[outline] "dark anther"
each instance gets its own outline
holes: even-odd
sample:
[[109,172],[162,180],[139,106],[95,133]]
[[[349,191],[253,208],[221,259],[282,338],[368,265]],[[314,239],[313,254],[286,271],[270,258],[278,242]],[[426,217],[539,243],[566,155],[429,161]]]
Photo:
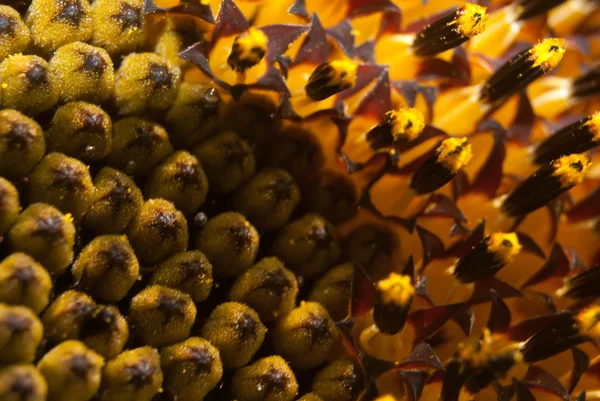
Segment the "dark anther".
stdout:
[[11,391],[19,395],[21,400],[25,400],[29,398],[30,395],[34,389],[34,384],[31,376],[27,375],[21,375],[23,376],[16,377],[11,386]]
[[583,169],[584,167],[582,162],[581,161],[577,161],[572,163],[571,162],[570,166],[580,172],[584,170]]
[[108,201],[113,210],[121,210],[124,205],[130,205],[133,201],[130,194],[130,188],[127,186],[117,178],[114,178],[114,184],[108,193],[100,199]]
[[270,394],[275,393],[275,394],[284,392],[288,384],[289,380],[288,376],[283,372],[279,370],[271,368],[267,372],[260,376],[259,381],[262,385],[264,389],[264,397],[266,397]]
[[284,178],[285,179],[277,179],[269,184],[265,189],[267,191],[271,193],[276,202],[280,202],[290,200],[292,196],[292,192],[294,188],[294,183]]
[[226,164],[233,164],[237,165],[240,169],[244,166],[249,156],[247,151],[243,148],[241,144],[236,141],[231,141],[220,144],[220,146],[225,150],[226,154]]
[[38,236],[43,237],[48,240],[54,241],[59,239],[63,233],[63,225],[62,220],[60,216],[49,216],[47,217],[39,217],[36,221],[36,228],[32,232],[32,236]]
[[118,14],[111,16],[120,25],[122,33],[123,32],[130,29],[140,29],[143,23],[142,14],[142,9],[140,8],[133,7],[124,1]]
[[250,244],[251,240],[249,227],[245,224],[240,224],[229,228],[229,232],[235,244],[237,251],[240,252],[246,248]]
[[195,369],[196,375],[206,375],[210,374],[212,366],[213,366],[214,358],[205,348],[192,347],[189,350],[190,355],[188,359],[193,365]]
[[82,66],[78,69],[81,71],[88,72],[94,75],[98,78],[105,72],[106,68],[106,64],[105,60],[101,56],[101,55],[95,52],[88,53],[79,53],[83,58]]
[[112,269],[116,269],[123,270],[126,268],[130,258],[130,256],[126,249],[122,246],[118,244],[113,244],[109,249],[99,252],[98,255],[102,258],[102,262],[107,266],[107,270]]
[[185,188],[199,188],[201,185],[199,173],[199,169],[197,165],[183,162],[178,162],[175,167],[175,171],[172,177]]
[[291,284],[287,278],[283,275],[281,271],[277,271],[279,272],[269,273],[261,283],[257,289],[263,289],[267,290],[271,292],[277,296],[282,296],[291,286]]
[[3,321],[6,328],[10,331],[14,333],[19,333],[23,332],[27,330],[31,327],[31,322],[28,318],[14,313],[10,313],[5,317]]
[[175,238],[178,234],[181,228],[177,218],[176,214],[171,212],[158,211],[154,220],[153,225],[161,234],[165,238],[171,239]]
[[153,91],[162,90],[169,88],[171,83],[171,74],[168,69],[166,65],[152,63],[148,69],[148,73],[145,78],[145,81],[149,83]]
[[38,63],[31,65],[25,75],[26,80],[30,87],[34,88],[37,87],[47,86],[49,82],[48,79],[48,73],[47,69],[43,66]]
[[153,125],[144,124],[135,127],[135,139],[133,139],[127,144],[127,148],[139,148],[144,149],[148,153],[152,153],[155,147],[161,140],[160,136],[156,134]]
[[23,266],[18,266],[15,270],[12,275],[12,277],[20,282],[20,283],[25,284],[32,282],[35,277],[35,275],[31,265],[21,265]]
[[85,338],[103,333],[107,330],[114,330],[117,319],[117,315],[107,307],[103,306],[98,306],[84,318],[80,334],[81,338]]
[[83,186],[82,180],[83,172],[79,170],[72,167],[71,165],[66,164],[52,169],[52,173],[53,179],[51,185],[61,187],[66,189],[69,191],[73,191]]
[[63,6],[54,17],[52,20],[53,22],[60,21],[64,22],[75,27],[78,27],[85,15],[83,8],[79,0],[64,0],[59,3]]
[[158,305],[159,309],[165,313],[166,319],[164,320],[168,321],[173,316],[183,317],[185,313],[186,304],[186,300],[182,298],[160,295],[158,298]]
[[130,375],[130,383],[134,384],[137,387],[141,387],[150,383],[153,375],[155,372],[156,368],[152,365],[150,361],[145,360],[141,360],[136,363],[128,366],[124,369],[126,374]]
[[240,342],[244,343],[245,342],[253,339],[256,337],[256,333],[258,326],[257,322],[250,316],[246,315],[247,314],[242,314],[234,324],[237,329],[238,329]]
[[0,15],[0,34],[2,35],[11,36],[14,34],[15,26],[16,28],[15,20],[5,15]]
[[315,315],[311,313],[304,323],[299,328],[306,329],[309,333],[311,344],[312,349],[316,344],[320,344],[324,343],[329,340],[331,334],[329,329],[327,320]]
[[33,143],[34,135],[30,129],[29,125],[25,124],[13,123],[6,137],[7,139],[8,147],[13,150],[20,149],[29,149]]
[[330,247],[333,237],[330,231],[326,226],[320,225],[312,225],[306,237],[315,244],[316,248],[322,250],[326,250]]
[[81,378],[85,378],[93,365],[91,363],[85,355],[79,354],[77,355],[73,355],[70,362],[70,367],[72,372],[77,376]]

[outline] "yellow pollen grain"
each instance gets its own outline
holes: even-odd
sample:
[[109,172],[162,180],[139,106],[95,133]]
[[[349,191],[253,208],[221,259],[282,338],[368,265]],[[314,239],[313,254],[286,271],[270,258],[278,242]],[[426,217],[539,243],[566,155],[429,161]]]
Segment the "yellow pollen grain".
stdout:
[[590,130],[593,134],[594,140],[594,142],[600,142],[600,112],[596,112],[588,122],[587,125],[589,126]]
[[553,162],[554,171],[553,175],[559,178],[564,187],[571,187],[580,184],[584,179],[591,166],[591,162],[586,156],[577,154],[565,156],[558,159]]
[[483,33],[486,28],[488,19],[487,8],[475,4],[467,3],[459,10],[456,22],[456,28],[461,35],[465,37],[472,37]]
[[593,339],[600,339],[600,306],[592,306],[582,311],[576,316],[576,320],[580,329],[581,333],[586,335]]
[[549,38],[544,40],[539,44],[533,47],[530,51],[531,57],[534,62],[533,67],[542,67],[546,73],[551,69],[555,68],[562,59],[566,49],[565,39],[557,38]]
[[65,219],[65,220],[71,223],[72,223],[74,219],[71,213],[68,213],[64,215]]
[[512,260],[520,251],[522,247],[520,244],[516,233],[494,233],[489,236],[487,241],[489,250],[497,254],[503,260],[507,262]]
[[232,50],[232,55],[238,62],[241,61],[247,62],[253,66],[258,64],[262,59],[266,53],[267,49],[267,37],[261,30],[251,27],[248,31],[235,38],[234,43],[236,45]]
[[329,81],[328,86],[337,86],[347,88],[351,88],[355,86],[356,82],[356,77],[357,65],[350,60],[345,59],[343,60],[335,60],[328,63],[331,69],[329,76]]
[[442,142],[436,151],[438,155],[438,161],[446,166],[451,172],[455,173],[468,164],[472,158],[472,149],[466,138],[448,138]]
[[388,277],[378,282],[377,287],[381,295],[381,299],[384,304],[394,304],[400,306],[405,306],[410,303],[415,293],[415,289],[411,282],[411,278],[406,275],[402,275],[395,273],[391,273]]
[[402,108],[395,111],[389,111],[386,115],[386,119],[389,119],[392,123],[392,134],[395,140],[403,139],[411,141],[417,138],[421,133],[425,127],[425,122],[424,117],[421,111],[415,108]]

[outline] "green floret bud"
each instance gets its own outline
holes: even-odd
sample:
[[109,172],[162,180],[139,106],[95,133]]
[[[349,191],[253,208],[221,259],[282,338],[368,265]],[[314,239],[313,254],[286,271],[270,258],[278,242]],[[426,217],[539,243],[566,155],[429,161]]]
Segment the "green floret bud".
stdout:
[[21,53],[27,48],[30,42],[30,32],[22,20],[18,12],[14,9],[8,6],[0,5],[0,62],[12,54]]
[[231,192],[237,188],[254,174],[256,166],[256,162],[254,153],[249,143],[234,133],[228,131],[220,134],[200,144],[194,151],[195,156],[199,159],[209,180],[211,190],[219,194],[226,194]]
[[0,176],[0,235],[3,235],[10,228],[17,218],[21,209],[19,198],[19,193],[12,183]]
[[92,37],[92,43],[96,46],[104,48],[110,55],[125,54],[136,50],[144,43],[146,36],[144,29],[146,25],[143,12],[144,0],[95,0],[92,5],[93,28]]
[[23,400],[30,401],[47,401],[47,384],[45,379],[34,365],[26,364],[15,364],[0,368],[0,399],[8,401],[19,401]]
[[57,103],[59,94],[57,86],[52,75],[49,71],[48,63],[42,58],[37,56],[16,54],[8,57],[0,64],[0,83],[1,107],[8,109],[15,109],[29,115],[33,116],[50,109]]
[[56,207],[64,213],[71,213],[77,220],[81,219],[92,201],[94,193],[94,186],[87,166],[78,160],[67,156],[61,153],[50,153],[44,157],[37,167],[30,175],[31,197],[33,202],[42,202],[50,204]]
[[112,138],[112,120],[106,112],[96,105],[84,102],[71,102],[57,109],[50,127],[45,134],[49,151],[60,152],[85,162],[91,162],[101,160],[108,156],[111,150]]
[[309,296],[308,300],[319,303],[327,309],[331,317],[336,321],[340,321],[346,318],[349,312],[349,301],[351,294],[351,287],[353,275],[353,264],[349,263],[345,263],[332,268],[323,275],[313,286]]
[[175,343],[183,340],[188,337],[196,316],[196,308],[190,296],[180,291],[170,288],[156,285],[147,288],[136,295],[131,301],[129,318],[132,325],[132,331],[146,344],[158,347]]
[[116,303],[125,297],[138,278],[139,274],[139,264],[136,256],[126,236],[107,235],[96,237],[81,251],[72,267],[72,273],[78,287],[91,295],[96,299],[103,302]]
[[65,44],[77,41],[86,42],[91,38],[92,32],[92,24],[91,7],[88,0],[33,0],[29,8],[25,18],[25,22],[30,29],[33,45],[43,54],[49,54]]
[[80,341],[69,340],[60,344],[48,352],[38,363],[38,368],[48,384],[48,401],[89,401],[98,391],[101,380],[101,370],[104,364],[104,358],[88,348]]
[[235,209],[245,216],[260,230],[273,230],[281,227],[287,223],[292,213],[298,204],[300,199],[300,191],[290,174],[283,170],[279,169],[268,169],[258,173],[242,186],[237,191],[234,198],[234,205]]
[[294,309],[287,315],[280,318],[274,326],[273,343],[275,350],[295,368],[300,369],[311,369],[320,365],[331,357],[339,338],[337,328],[324,307],[317,303],[311,302],[303,302],[300,306]]
[[232,392],[237,400],[242,401],[292,401],[298,393],[298,384],[294,373],[283,358],[279,356],[271,356],[261,359],[250,365],[240,369],[235,373],[232,379]]
[[191,337],[182,342],[161,349],[161,364],[164,376],[164,387],[180,401],[202,401],[207,394],[220,382],[223,372],[219,351],[208,341],[199,337]]
[[135,176],[145,174],[155,167],[168,157],[173,151],[172,145],[169,141],[169,137],[165,129],[161,126],[152,122],[135,117],[130,117],[115,122],[113,128],[113,134],[112,151],[108,160],[109,165],[125,172],[126,174]]
[[357,399],[362,388],[361,377],[361,373],[358,367],[349,360],[338,360],[327,366],[316,374],[312,386],[312,391],[324,401],[351,401]]
[[198,160],[188,152],[182,151],[178,151],[168,158],[160,165],[153,170],[146,179],[146,183],[144,193],[147,198],[161,198],[173,202],[176,208],[186,215],[194,214],[204,202],[209,189],[208,184],[208,180]]
[[246,304],[255,310],[263,322],[269,323],[275,320],[280,316],[285,315],[294,308],[298,291],[298,283],[294,274],[290,271],[276,258],[272,257],[268,257],[261,260],[244,273],[240,275],[232,285],[229,295],[229,300]]
[[38,317],[28,308],[21,306],[11,306],[4,304],[0,304],[0,364],[26,363],[33,362],[37,349],[43,338],[43,327]]
[[235,302],[229,302],[221,304],[214,309],[201,331],[201,336],[205,338],[219,350],[224,369],[238,368],[249,363],[261,346],[264,340],[267,329],[262,323],[257,313],[246,305]]
[[219,112],[221,108],[221,101],[218,93],[215,87],[209,85],[186,82],[182,82],[177,93],[177,96],[173,105],[166,115],[165,120],[165,124],[168,130],[172,143],[179,148],[191,149],[216,131],[219,124]]
[[8,240],[10,248],[15,252],[22,252],[28,254],[44,266],[52,276],[57,276],[66,270],[73,260],[74,253],[73,249],[75,241],[75,228],[72,222],[72,218],[64,215],[57,209],[49,205],[41,203],[31,205],[21,213],[8,233]]
[[205,254],[213,265],[213,274],[217,277],[227,278],[236,276],[248,269],[255,261],[259,246],[259,236],[255,228],[240,214],[233,212],[226,212],[209,219],[196,239],[195,246]]
[[121,115],[139,114],[148,111],[166,111],[174,104],[180,80],[180,70],[170,66],[166,59],[154,53],[134,53],[125,57],[115,76],[115,84],[113,96],[117,107]]
[[212,265],[204,254],[199,251],[186,251],[171,256],[160,264],[151,279],[151,284],[155,284],[168,287],[174,288],[190,295],[194,302],[201,302],[207,299],[211,291],[213,286]]
[[321,216],[316,214],[308,214],[290,223],[280,231],[273,245],[272,253],[283,261],[285,265],[299,276],[314,278],[320,275],[339,260],[341,252],[336,233],[333,226]]
[[118,170],[108,167],[104,167],[100,171],[94,178],[94,184],[95,188],[94,197],[84,217],[83,226],[87,229],[99,234],[118,234],[122,233],[137,214],[143,204],[143,200],[142,193],[133,180],[124,173]]
[[187,222],[183,214],[174,207],[172,203],[162,199],[151,199],[145,202],[132,222],[128,232],[128,236],[139,260],[144,264],[150,265],[158,263],[172,255],[186,250],[188,243],[188,229]]
[[125,351],[105,364],[102,373],[102,385],[98,395],[98,400],[103,401],[150,401],[161,389],[163,381],[163,375],[160,364],[160,356],[156,349],[149,347],[143,347]]
[[0,174],[8,178],[19,178],[28,174],[35,168],[44,155],[46,150],[45,140],[43,131],[39,124],[34,120],[27,117],[16,110],[7,109],[0,111]]
[[0,302],[12,305],[22,305],[28,307],[34,312],[39,313],[48,305],[51,291],[52,291],[52,284],[50,276],[43,266],[38,263],[28,255],[21,253],[13,253],[0,262]]
[[107,100],[113,91],[115,78],[112,60],[106,51],[100,47],[96,47],[80,42],[73,42],[60,47],[54,54],[49,64],[49,69],[54,78],[54,82],[59,93],[59,101],[63,102],[78,101],[85,101],[100,104]]

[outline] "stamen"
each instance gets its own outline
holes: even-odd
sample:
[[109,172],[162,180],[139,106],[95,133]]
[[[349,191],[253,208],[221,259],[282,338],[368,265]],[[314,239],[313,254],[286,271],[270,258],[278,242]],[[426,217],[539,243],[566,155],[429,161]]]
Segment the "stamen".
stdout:
[[589,340],[600,338],[600,307],[596,306],[584,310],[577,314],[569,313],[557,317],[557,319],[545,327],[526,341],[521,348],[524,361],[531,363],[540,361],[551,357]]
[[261,30],[254,28],[250,28],[247,32],[235,38],[231,52],[227,60],[227,64],[234,70],[239,73],[244,73],[246,70],[255,66],[264,58],[267,50],[267,37]]
[[517,20],[524,21],[544,14],[563,3],[567,0],[521,0],[517,6],[518,15]]
[[562,194],[583,181],[591,165],[589,159],[582,155],[571,155],[564,156],[550,163],[543,166],[525,180],[503,200],[501,207],[502,211],[507,215],[513,217],[523,216],[540,208],[546,205]]
[[421,57],[427,57],[435,55],[458,46],[465,42],[470,38],[480,34],[485,30],[488,18],[486,7],[468,3],[464,6],[427,26],[417,35],[412,45],[414,54]]
[[493,233],[478,244],[472,249],[454,265],[449,268],[449,272],[455,276],[461,283],[469,283],[493,276],[500,270],[520,252],[521,246],[518,240],[516,233]]
[[515,93],[522,89],[541,76],[547,73],[557,66],[562,59],[566,48],[564,39],[550,38],[543,41],[539,44],[518,54],[509,60],[493,74],[480,90],[480,101],[490,105],[498,105],[502,103]]
[[412,283],[412,278],[406,275],[402,275],[395,273],[391,273],[388,277],[382,280],[377,283],[377,294],[378,298],[373,310],[373,316],[376,326],[383,334],[390,335],[396,334],[403,329],[413,297],[415,294],[415,289]]
[[389,147],[398,142],[403,141],[409,142],[417,138],[421,133],[425,127],[425,122],[424,117],[421,111],[415,108],[403,108],[396,110],[388,111],[380,124],[367,133],[367,140],[370,144],[372,149],[377,150],[385,147]]
[[597,95],[600,91],[600,65],[598,65],[594,68],[593,68],[585,74],[573,80],[571,90],[571,96],[579,98],[582,98],[594,95]]
[[468,164],[472,157],[471,146],[466,138],[448,138],[441,143],[432,156],[423,162],[415,172],[411,180],[410,187],[419,194],[430,193],[440,188],[449,182],[458,172],[463,167]]
[[600,145],[600,111],[591,117],[587,117],[563,128],[558,131],[539,144],[536,148],[534,154],[534,162],[538,164],[550,162],[564,155],[581,153]]
[[356,83],[356,75],[357,65],[350,60],[336,60],[319,65],[313,72],[305,88],[306,93],[309,98],[315,101],[320,101],[328,98],[344,90],[352,88]]
[[556,291],[556,296],[578,299],[597,295],[598,289],[600,286],[600,265],[594,267],[572,276],[567,279],[562,287]]

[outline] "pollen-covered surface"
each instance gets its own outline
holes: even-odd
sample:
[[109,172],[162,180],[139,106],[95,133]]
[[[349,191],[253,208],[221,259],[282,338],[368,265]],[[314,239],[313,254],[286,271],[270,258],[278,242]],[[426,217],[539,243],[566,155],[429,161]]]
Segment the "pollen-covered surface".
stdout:
[[467,3],[459,10],[456,22],[457,28],[461,35],[468,37],[479,35],[486,29],[488,18],[486,8],[475,4]]
[[561,39],[556,39],[546,39],[534,47],[531,51],[531,56],[535,67],[540,67],[545,71],[555,68],[562,59],[566,50],[565,40]]
[[0,6],[0,400],[63,401],[395,401],[581,400],[598,398],[600,249],[599,83],[596,0],[495,0],[469,3],[453,0],[19,0]]
[[553,163],[554,171],[554,175],[558,177],[565,187],[580,184],[584,180],[586,175],[591,167],[591,163],[589,159],[582,155],[568,155],[560,158]]
[[494,233],[490,235],[488,242],[488,249],[493,252],[499,255],[500,258],[508,262],[513,260],[516,255],[518,255],[522,248],[522,246],[519,242],[518,237],[516,233]]
[[406,306],[410,301],[414,295],[415,291],[409,276],[401,275],[392,272],[387,278],[380,280],[377,284],[377,288],[380,292],[382,301],[385,304],[394,304],[400,306]]
[[445,165],[448,169],[450,171],[455,173],[468,164],[473,157],[471,145],[468,142],[466,138],[451,138],[443,141],[437,150],[439,162]]

